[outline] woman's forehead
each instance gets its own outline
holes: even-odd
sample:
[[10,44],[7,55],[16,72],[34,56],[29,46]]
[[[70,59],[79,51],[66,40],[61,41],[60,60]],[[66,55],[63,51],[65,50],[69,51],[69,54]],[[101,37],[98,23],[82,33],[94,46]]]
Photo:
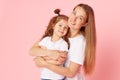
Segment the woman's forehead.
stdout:
[[87,17],[85,10],[81,7],[79,6],[74,9],[74,10],[78,16],[82,16],[85,20]]

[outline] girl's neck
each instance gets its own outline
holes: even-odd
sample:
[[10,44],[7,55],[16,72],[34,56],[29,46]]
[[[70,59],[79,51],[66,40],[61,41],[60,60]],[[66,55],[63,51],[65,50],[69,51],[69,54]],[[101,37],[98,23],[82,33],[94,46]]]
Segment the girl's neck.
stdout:
[[60,38],[59,36],[54,35],[52,36],[51,37],[51,41],[54,42],[58,41]]

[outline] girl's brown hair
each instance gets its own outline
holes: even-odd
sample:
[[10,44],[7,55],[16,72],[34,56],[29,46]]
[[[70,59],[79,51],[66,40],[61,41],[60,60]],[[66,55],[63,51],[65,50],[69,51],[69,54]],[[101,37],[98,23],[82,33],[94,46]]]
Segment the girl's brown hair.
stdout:
[[95,23],[94,12],[92,8],[86,4],[78,4],[74,9],[77,7],[79,7],[83,8],[86,13],[87,17],[86,22],[87,25],[81,28],[80,31],[81,32],[82,32],[86,39],[85,56],[84,63],[83,68],[84,66],[84,72],[87,74],[91,74],[95,66],[95,58],[96,44],[96,34]]
[[[61,20],[69,21],[68,20],[68,16],[61,14],[60,13],[60,9],[55,9],[54,11],[55,15],[56,13],[57,15],[51,18],[46,30],[44,35],[43,35],[42,39],[47,36],[53,36],[53,29],[56,24],[57,23]],[[66,35],[64,37],[63,35],[63,39],[68,43],[68,49],[70,46],[68,38],[69,28],[68,31]]]

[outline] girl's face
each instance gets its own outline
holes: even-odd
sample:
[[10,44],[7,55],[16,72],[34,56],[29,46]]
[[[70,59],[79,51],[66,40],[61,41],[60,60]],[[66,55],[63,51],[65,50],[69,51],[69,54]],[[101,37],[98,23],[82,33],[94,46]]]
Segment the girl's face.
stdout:
[[57,22],[53,29],[54,29],[54,31],[53,35],[55,35],[59,37],[61,37],[65,36],[68,30],[68,26],[67,23],[68,25],[67,21],[63,20],[61,20]]
[[76,7],[71,14],[68,21],[68,26],[69,26],[71,30],[80,30],[81,26],[85,25],[86,20],[87,16],[83,8],[81,7]]

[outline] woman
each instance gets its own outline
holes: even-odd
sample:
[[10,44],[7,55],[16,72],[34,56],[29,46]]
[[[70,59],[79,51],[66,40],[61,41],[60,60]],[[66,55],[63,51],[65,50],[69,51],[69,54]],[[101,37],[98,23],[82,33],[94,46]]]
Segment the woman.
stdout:
[[[70,28],[70,34],[69,38],[70,42],[70,48],[68,53],[68,57],[66,61],[65,67],[57,66],[46,62],[44,59],[40,58],[35,58],[34,60],[37,66],[40,67],[44,67],[49,69],[61,75],[66,76],[65,80],[81,80],[80,73],[79,71],[83,65],[84,71],[87,74],[91,74],[94,68],[95,64],[95,54],[96,40],[95,23],[94,16],[94,12],[92,8],[89,5],[85,4],[78,4],[73,10],[72,14],[70,16],[68,21],[68,25]],[[61,62],[64,61],[63,54],[59,55],[60,59],[62,59]],[[46,53],[47,53],[51,51],[41,49],[43,50],[40,50]],[[31,52],[34,53],[35,51],[31,49]],[[57,55],[59,54],[56,51]],[[64,56],[65,58],[65,55]]]

